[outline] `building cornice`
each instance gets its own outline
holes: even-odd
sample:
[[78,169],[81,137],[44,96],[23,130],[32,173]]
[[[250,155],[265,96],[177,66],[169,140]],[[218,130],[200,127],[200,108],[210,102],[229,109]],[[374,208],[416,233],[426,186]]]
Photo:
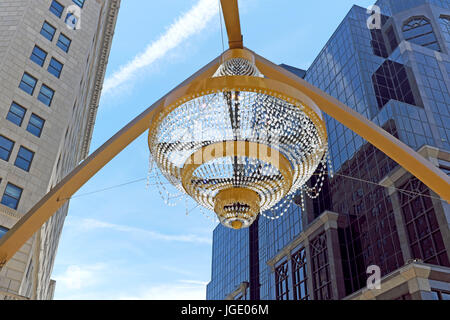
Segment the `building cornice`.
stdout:
[[81,159],[85,159],[88,155],[98,108],[106,70],[107,66],[116,24],[121,0],[108,0],[107,3],[106,23],[102,33],[102,40],[100,50],[100,55],[95,72],[94,88],[91,97],[87,118],[87,122],[81,148]]
[[29,300],[29,298],[19,295],[9,292],[1,290],[0,291],[0,296],[4,296],[4,300]]
[[4,204],[0,204],[0,214],[2,214],[15,219],[19,219],[23,216],[15,210],[12,209],[8,207],[3,205]]
[[298,246],[303,244],[307,240],[309,236],[314,234],[318,230],[322,228],[324,230],[333,229],[337,229],[339,225],[339,214],[335,212],[329,211],[324,211],[320,216],[316,218],[313,222],[292,241],[282,249],[281,249],[279,253],[267,262],[270,267],[274,267],[277,263],[285,257],[290,256],[292,251],[296,249]]

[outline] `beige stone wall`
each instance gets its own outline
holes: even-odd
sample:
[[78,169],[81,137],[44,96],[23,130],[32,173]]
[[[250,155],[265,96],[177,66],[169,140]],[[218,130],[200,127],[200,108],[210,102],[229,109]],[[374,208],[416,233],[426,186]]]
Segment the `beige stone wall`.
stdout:
[[[52,0],[13,0],[0,2],[0,134],[15,142],[9,161],[0,160],[0,200],[8,182],[24,189],[17,210],[13,210],[0,204],[0,225],[9,228],[60,180],[78,164],[87,155],[103,79],[120,0],[86,0],[81,13],[81,28],[77,30],[70,30],[65,23],[66,10],[60,19],[49,11]],[[29,241],[0,272],[0,300],[2,291],[35,299],[53,298],[54,284],[50,278],[59,239],[68,208],[66,204]],[[13,165],[20,145],[35,152],[30,171],[26,172]],[[21,127],[7,120],[6,116],[13,101],[25,107],[27,111]],[[32,112],[45,120],[44,129],[40,138],[29,133],[26,128]],[[25,71],[39,80],[32,96],[24,92],[18,86]],[[42,83],[56,91],[50,107],[40,102],[37,98]],[[45,64],[41,67],[29,59],[35,44],[48,53]],[[52,56],[64,65],[59,79],[46,71]],[[39,32],[45,20],[57,29],[52,42],[43,37]],[[60,32],[72,40],[68,54],[56,46]],[[74,4],[72,0],[58,0],[65,8]]]

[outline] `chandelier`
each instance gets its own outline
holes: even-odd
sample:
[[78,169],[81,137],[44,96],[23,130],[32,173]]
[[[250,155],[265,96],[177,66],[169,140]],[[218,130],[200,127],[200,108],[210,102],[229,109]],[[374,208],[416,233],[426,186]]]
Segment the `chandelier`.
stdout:
[[[164,177],[182,193],[188,195],[204,208],[215,212],[220,222],[225,226],[236,229],[250,226],[261,211],[287,209],[286,205],[295,195],[299,189],[303,189],[314,198],[323,182],[323,173],[317,182],[318,186],[312,188],[304,186],[321,163],[326,165],[327,142],[325,125],[320,112],[300,102],[268,90],[249,88],[222,88],[209,92],[201,89],[190,96],[174,102],[152,120],[149,132],[149,145],[151,157]],[[241,57],[225,57],[223,62],[210,80],[217,78],[240,77],[264,78],[248,54]]]

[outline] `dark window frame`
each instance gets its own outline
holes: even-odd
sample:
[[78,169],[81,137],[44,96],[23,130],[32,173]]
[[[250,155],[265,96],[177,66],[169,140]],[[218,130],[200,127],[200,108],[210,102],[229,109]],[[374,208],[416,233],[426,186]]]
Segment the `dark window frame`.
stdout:
[[[30,60],[34,62],[41,67],[45,64],[45,61],[47,57],[48,53],[37,45],[33,48],[31,56],[30,55]],[[42,54],[42,56],[38,55],[41,54]]]
[[[72,41],[72,40],[65,35],[66,34],[60,33],[58,40],[56,44],[60,49],[67,53],[69,51]],[[68,44],[67,44],[63,41],[60,40],[62,39],[68,42]]]
[[[12,209],[17,210],[19,204],[23,193],[23,188],[21,188],[18,186],[8,182],[8,183],[3,194],[1,202],[4,205]],[[13,196],[9,194],[7,194],[8,187],[15,188],[21,191],[20,192],[18,199]],[[9,199],[13,199],[16,200],[14,207],[10,206],[5,200],[5,196],[9,198]]]
[[[27,172],[29,172],[34,158],[35,152],[21,145],[17,154],[16,159],[14,163],[15,166]],[[22,151],[25,152],[29,153],[31,156],[31,158],[29,159],[25,158],[21,153]],[[22,166],[20,162],[21,161],[22,161],[27,164],[26,166]]]
[[[306,250],[303,246],[295,252],[291,257],[292,275],[294,300],[309,300],[307,281],[308,280],[307,269]],[[304,294],[302,291],[302,286],[304,289]]]
[[[54,90],[45,84],[42,84],[38,96],[38,100],[40,101],[49,107],[51,106],[55,94],[55,90]],[[47,93],[43,91],[44,88],[44,91],[47,89],[51,92],[51,96],[47,95]]]
[[[44,119],[33,113],[32,114],[30,117],[26,130],[35,136],[39,138],[41,137],[42,133],[45,123],[45,119]],[[42,120],[42,127],[39,127],[32,123],[32,119],[35,120]],[[39,129],[39,135],[35,134],[34,132],[30,131],[30,127],[32,128],[31,130],[35,129]]]
[[[17,126],[21,127],[22,124],[27,111],[27,109],[13,101],[11,104],[10,108],[6,117],[7,120],[17,125]],[[18,109],[22,109],[23,113],[23,115],[22,116],[18,114],[13,111],[13,107],[17,107]],[[16,123],[16,119],[20,119],[20,121],[17,121]]]
[[[52,57],[48,66],[47,71],[59,79],[61,75],[64,64],[59,61],[53,57]],[[57,66],[57,67],[54,66],[55,62]],[[58,67],[60,68],[57,68]]]
[[288,261],[285,261],[278,265],[275,269],[275,278],[276,300],[289,300],[289,266]]
[[81,8],[83,8],[85,3],[85,0],[73,0],[74,3]]
[[[56,28],[52,25],[46,21],[45,20],[41,29],[40,34],[45,37],[45,38],[51,42],[52,42],[56,33]],[[50,27],[52,31],[53,32],[49,32],[46,27],[46,26]]]
[[[30,74],[26,72],[23,75],[19,84],[19,88],[30,95],[33,96],[38,80]],[[34,80],[34,84],[29,83],[23,79],[28,78],[30,78],[33,82]],[[31,91],[30,89],[31,87]]]
[[61,18],[62,14],[63,13],[65,8],[62,4],[55,0],[53,0],[50,6],[49,11],[53,13],[54,14],[59,18]]
[[314,299],[317,300],[333,300],[333,294],[331,284],[331,279],[330,275],[327,242],[326,232],[323,232],[315,238],[310,243],[311,258],[313,283]]
[[6,158],[5,158],[0,155],[0,159],[5,161],[8,162],[10,158],[12,151],[14,148],[15,142],[12,140],[2,135],[0,135],[0,139],[4,139],[5,140],[9,143],[11,144],[11,145],[10,149],[8,149],[1,144],[0,145],[0,149],[5,152],[6,152],[7,156]]
[[[438,51],[442,51],[440,45],[435,33],[431,20],[424,16],[413,16],[408,19],[403,23],[402,30],[403,35],[406,41],[408,41],[427,48]],[[434,39],[428,39],[426,43],[421,43],[420,40],[424,40],[427,37],[431,37]],[[419,31],[423,32],[417,34],[415,33]],[[437,46],[433,48],[434,44]]]
[[450,297],[450,291],[447,290],[437,289],[432,288],[431,291],[431,292],[436,294],[439,301],[440,300],[449,300],[447,299],[443,299],[443,295],[441,294],[449,295]]
[[379,109],[381,109],[391,100],[399,101],[413,105],[419,106],[419,102],[414,95],[412,81],[408,74],[407,69],[404,65],[394,61],[386,59],[380,67],[375,72],[372,76],[372,83]]
[[448,259],[444,242],[434,207],[431,201],[430,192],[426,186],[418,179],[412,177],[399,188],[406,191],[401,193],[399,198],[400,202],[400,207],[402,211],[411,257],[422,260],[426,263],[450,267],[450,262]]

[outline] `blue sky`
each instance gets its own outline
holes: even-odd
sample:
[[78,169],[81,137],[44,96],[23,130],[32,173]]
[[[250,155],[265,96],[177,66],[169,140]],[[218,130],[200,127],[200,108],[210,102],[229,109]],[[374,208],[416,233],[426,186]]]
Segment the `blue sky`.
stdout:
[[[94,194],[86,193],[146,178],[149,167],[147,137],[145,133],[120,154],[82,188],[71,202],[58,250],[52,278],[57,280],[55,299],[205,299],[207,283],[211,274],[212,232],[216,223],[198,209],[193,201],[183,202],[174,207],[168,207],[161,198],[156,187],[151,184],[148,189],[144,180]],[[162,96],[222,52],[222,44],[218,0],[171,0],[163,1],[123,0],[121,6],[91,146],[91,152],[99,147],[115,133]],[[367,8],[374,0],[322,0],[314,1],[274,0],[240,0],[240,7],[244,45],[277,64],[283,63],[307,69],[354,3]],[[225,29],[223,43],[227,44]],[[190,212],[186,216],[186,206]]]

